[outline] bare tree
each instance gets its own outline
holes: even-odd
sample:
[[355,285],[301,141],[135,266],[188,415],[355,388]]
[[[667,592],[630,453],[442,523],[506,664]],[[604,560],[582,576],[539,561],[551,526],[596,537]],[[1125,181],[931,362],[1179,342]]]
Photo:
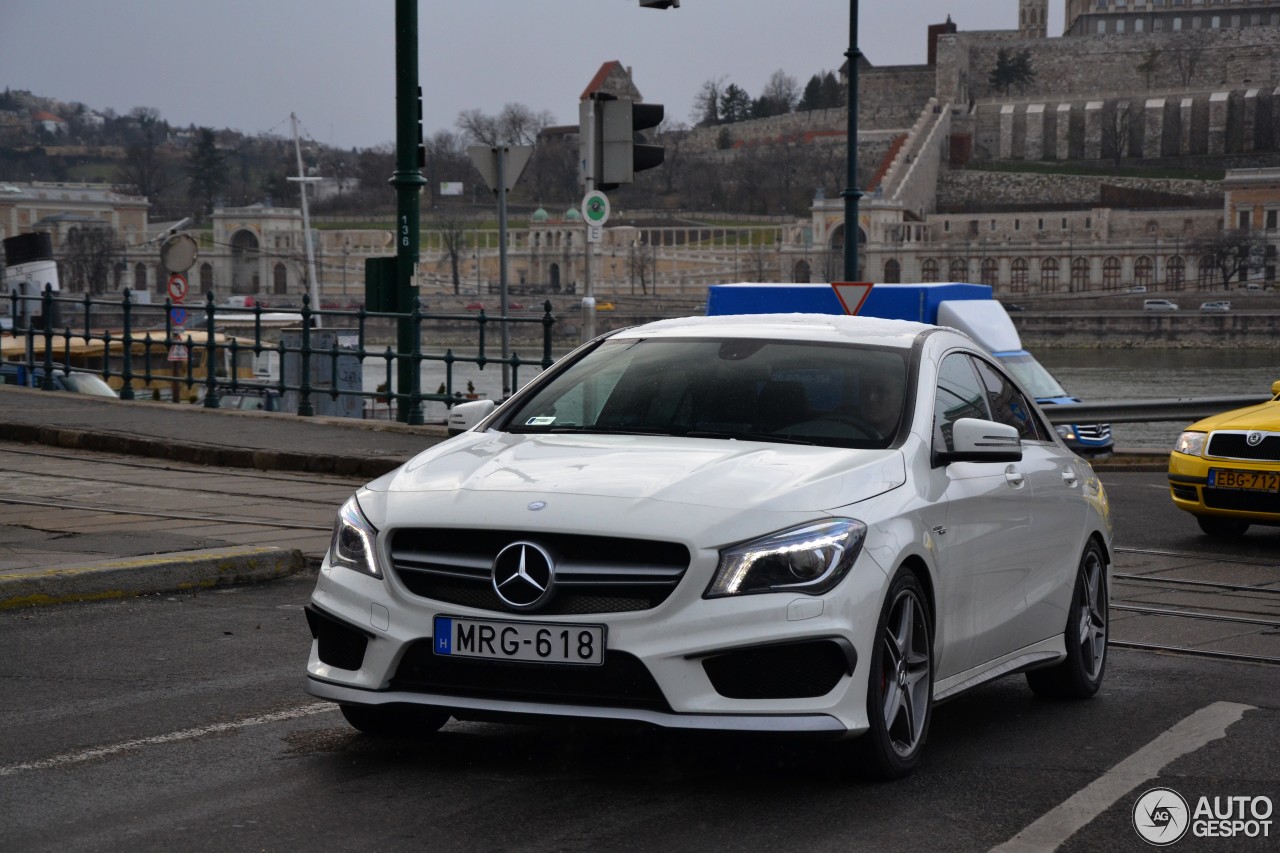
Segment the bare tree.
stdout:
[[95,294],[105,293],[109,287],[113,265],[125,250],[124,245],[111,227],[77,227],[69,231],[65,252],[64,262],[72,288]]
[[1230,290],[1232,279],[1243,281],[1247,278],[1253,258],[1262,256],[1265,250],[1265,241],[1261,235],[1246,229],[1237,229],[1194,241],[1191,245],[1191,252],[1201,257],[1201,263],[1211,266],[1219,273],[1220,281],[1225,290]]
[[507,145],[535,145],[540,132],[552,123],[554,117],[547,111],[536,112],[523,104],[509,103],[496,115],[488,115],[477,109],[468,110],[460,113],[455,123],[466,138],[476,144],[492,146]]
[[1144,75],[1144,82],[1145,88],[1150,89],[1152,75],[1158,71],[1162,63],[1163,51],[1158,47],[1153,46],[1144,52],[1142,59],[1135,67],[1135,70]]
[[463,181],[471,174],[471,165],[466,153],[466,145],[463,136],[447,131],[439,131],[427,139],[424,144],[426,159],[425,167],[429,205],[434,210],[441,202],[441,186],[442,182]]
[[1120,101],[1111,106],[1108,111],[1104,111],[1101,128],[1101,137],[1102,153],[1104,157],[1110,157],[1117,167],[1130,150],[1131,124],[1131,116],[1128,102]]
[[444,249],[450,263],[453,291],[456,296],[461,291],[460,270],[460,262],[469,245],[468,237],[464,221],[452,213],[440,216],[435,223],[436,228],[441,232]]
[[137,107],[129,114],[133,125],[129,140],[125,147],[125,159],[118,172],[117,179],[118,183],[134,194],[150,198],[156,196],[163,187],[168,185],[165,166],[159,154],[159,147],[167,135],[169,127],[160,120],[158,111],[153,108]]
[[1193,77],[1209,39],[1208,31],[1203,30],[1184,32],[1173,38],[1170,49],[1183,86],[1189,85]]
[[713,126],[719,123],[721,102],[726,79],[723,75],[704,82],[695,96],[690,118],[695,127]]
[[778,69],[771,75],[764,88],[761,97],[766,99],[779,108],[779,113],[788,113],[794,111],[800,98],[801,91],[797,79],[786,74],[782,69]]

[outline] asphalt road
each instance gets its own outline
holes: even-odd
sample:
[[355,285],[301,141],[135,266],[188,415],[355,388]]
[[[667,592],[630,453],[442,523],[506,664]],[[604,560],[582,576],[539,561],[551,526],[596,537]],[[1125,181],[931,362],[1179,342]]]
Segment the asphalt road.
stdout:
[[[874,786],[846,776],[838,744],[452,722],[428,742],[374,741],[354,733],[331,706],[302,692],[309,637],[301,609],[315,578],[308,573],[257,586],[0,612],[0,714],[0,850],[498,850],[989,850],[1034,829],[1025,849],[1145,850],[1132,825],[1135,800],[1147,788],[1165,784],[1188,798],[1280,795],[1280,667],[1113,649],[1105,687],[1091,702],[1061,704],[1037,700],[1016,675],[938,707],[924,767],[905,782]],[[1235,572],[1241,565],[1277,584],[1277,531],[1257,531],[1226,549],[1208,545],[1191,520],[1170,507],[1159,473],[1108,473],[1104,478],[1116,512],[1117,543],[1127,564],[1139,571]],[[200,500],[210,512],[240,512],[250,483],[257,513],[332,519],[324,500],[354,483],[333,476],[308,500],[307,477],[205,469]],[[163,499],[180,470],[139,472],[123,483],[118,459],[84,454],[74,466],[78,499],[112,493],[118,509]],[[10,489],[66,497],[44,468],[22,474],[9,459]],[[1273,850],[1274,840],[1187,838],[1174,849]],[[1224,736],[1194,743],[1178,724],[1225,712]],[[1075,824],[1062,806],[1082,790],[1113,794]],[[1171,568],[1146,565],[1150,551],[1175,553]],[[194,529],[191,535],[235,536],[235,525]],[[318,529],[306,539],[312,552],[328,538]],[[1150,744],[1173,745],[1152,765]]]

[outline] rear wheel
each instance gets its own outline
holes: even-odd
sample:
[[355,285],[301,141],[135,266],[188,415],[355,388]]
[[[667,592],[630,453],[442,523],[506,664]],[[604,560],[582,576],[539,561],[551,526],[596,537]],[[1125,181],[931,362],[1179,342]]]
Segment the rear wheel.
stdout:
[[420,738],[434,733],[449,720],[449,714],[442,711],[410,705],[361,705],[341,704],[340,709],[347,722],[362,733],[375,737],[398,738]]
[[1208,536],[1221,539],[1235,539],[1244,535],[1250,526],[1249,522],[1241,519],[1211,516],[1197,516],[1197,521],[1202,531]]
[[906,776],[919,764],[931,717],[933,676],[932,669],[932,628],[925,596],[918,580],[910,570],[901,569],[891,585],[877,627],[870,665],[867,707],[870,728],[857,742],[862,769],[873,778],[894,779]]
[[1027,681],[1034,692],[1048,698],[1088,698],[1096,693],[1103,680],[1109,624],[1109,605],[1106,581],[1106,563],[1100,546],[1092,540],[1081,557],[1065,631],[1066,658],[1055,666],[1026,672]]

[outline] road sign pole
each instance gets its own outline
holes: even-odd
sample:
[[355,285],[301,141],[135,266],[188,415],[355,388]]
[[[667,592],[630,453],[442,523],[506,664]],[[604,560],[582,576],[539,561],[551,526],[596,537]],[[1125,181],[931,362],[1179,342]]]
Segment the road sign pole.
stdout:
[[[584,342],[593,339],[596,335],[595,301],[592,284],[592,255],[593,245],[589,240],[590,223],[584,215],[583,243],[584,247],[584,293],[582,303],[582,338]],[[595,112],[597,105],[595,97],[589,97],[586,104],[587,120],[582,131],[589,137],[586,141],[586,159],[583,165],[585,175],[584,180],[586,193],[589,197],[595,190],[594,182],[597,166],[595,162],[596,150],[596,129]]]
[[496,160],[499,219],[499,234],[500,286],[499,301],[501,318],[502,378],[502,396],[504,400],[510,395],[510,366],[507,361],[509,357],[509,325],[506,319],[508,312],[508,291],[507,228],[506,152],[504,147],[499,146],[493,149]]
[[[395,5],[396,25],[396,103],[397,125],[396,170],[391,180],[397,195],[397,285],[395,291],[395,312],[406,316],[412,312],[418,295],[415,277],[420,245],[419,220],[419,191],[426,182],[421,173],[418,157],[421,135],[420,115],[421,95],[418,74],[418,0],[397,0]],[[417,327],[412,319],[397,319],[397,349],[398,355],[396,420],[413,424],[423,424],[423,413],[419,396],[420,366],[410,355],[415,351]]]

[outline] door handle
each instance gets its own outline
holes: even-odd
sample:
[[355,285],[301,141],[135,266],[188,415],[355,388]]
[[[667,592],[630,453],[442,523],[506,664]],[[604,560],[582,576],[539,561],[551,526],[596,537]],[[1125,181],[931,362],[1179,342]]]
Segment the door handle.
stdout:
[[1062,470],[1062,479],[1067,486],[1073,488],[1079,483],[1074,469],[1068,466]]
[[1023,474],[1011,465],[1005,471],[1004,475],[1007,482],[1012,488],[1021,488],[1025,483]]

